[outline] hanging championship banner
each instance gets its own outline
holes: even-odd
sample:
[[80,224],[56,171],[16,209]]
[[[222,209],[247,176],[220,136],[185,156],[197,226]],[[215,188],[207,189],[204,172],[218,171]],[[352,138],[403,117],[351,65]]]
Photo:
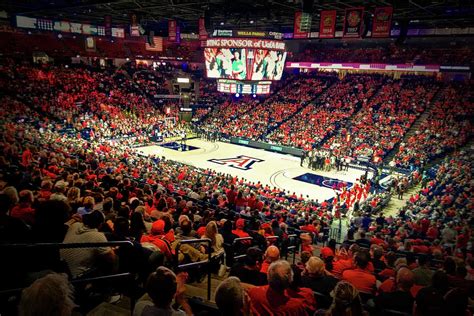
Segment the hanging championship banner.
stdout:
[[345,14],[344,26],[343,31],[343,37],[350,38],[355,38],[360,36],[362,29],[363,18],[364,8],[362,7],[358,7],[360,8],[346,9]]
[[104,19],[105,35],[109,37],[113,36],[112,35],[112,19],[111,15],[106,15],[105,14]]
[[391,24],[393,9],[392,7],[380,7],[375,9],[373,21],[372,37],[390,37]]
[[136,13],[131,13],[130,18],[131,22],[130,27],[130,36],[140,36],[139,28],[138,17]]
[[309,33],[311,28],[311,14],[299,11],[297,11],[296,13],[295,11],[294,29],[294,33],[293,37],[296,38],[308,38]]
[[168,22],[168,26],[169,36],[168,34],[169,41],[174,42],[176,42],[177,38],[177,27],[176,20],[169,20]]
[[334,38],[335,34],[336,16],[336,10],[331,10],[329,11],[321,11],[320,16],[321,16],[320,25],[319,37],[322,38]]
[[208,35],[206,30],[205,23],[205,18],[201,17],[200,19],[199,17],[199,25],[198,23],[199,29],[199,40],[203,41],[206,40]]

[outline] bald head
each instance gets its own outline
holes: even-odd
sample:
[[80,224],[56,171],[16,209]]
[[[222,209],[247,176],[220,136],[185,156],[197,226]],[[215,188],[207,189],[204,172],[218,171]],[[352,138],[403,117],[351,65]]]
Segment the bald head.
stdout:
[[414,276],[413,272],[409,269],[405,267],[403,267],[398,270],[396,278],[398,287],[402,290],[405,291],[409,291],[413,285],[414,283]]
[[277,247],[272,245],[268,247],[265,253],[265,257],[269,262],[273,262],[279,260],[280,256],[280,252],[278,248]]

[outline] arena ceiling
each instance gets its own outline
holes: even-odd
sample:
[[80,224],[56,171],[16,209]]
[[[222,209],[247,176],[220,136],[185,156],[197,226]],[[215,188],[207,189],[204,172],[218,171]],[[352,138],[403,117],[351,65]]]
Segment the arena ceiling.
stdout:
[[[294,12],[302,9],[303,0],[205,0],[201,1],[191,0],[112,0],[106,1],[86,0],[4,0],[0,6],[11,15],[18,14],[29,16],[62,19],[73,21],[103,24],[104,16],[111,15],[113,25],[129,24],[131,12],[138,14],[141,25],[146,29],[165,32],[168,19],[177,19],[183,32],[197,32],[197,19],[207,14],[214,29],[236,28],[281,31],[291,31],[293,24]],[[380,6],[394,6],[394,22],[415,24],[421,27],[461,27],[474,26],[474,0],[439,0],[435,1],[419,0],[378,0],[368,1],[346,0],[333,1],[329,0],[314,0],[311,10],[313,14],[313,30],[318,28],[319,10],[338,10],[338,28],[342,28],[344,10],[348,8],[363,6],[370,12],[374,8]]]

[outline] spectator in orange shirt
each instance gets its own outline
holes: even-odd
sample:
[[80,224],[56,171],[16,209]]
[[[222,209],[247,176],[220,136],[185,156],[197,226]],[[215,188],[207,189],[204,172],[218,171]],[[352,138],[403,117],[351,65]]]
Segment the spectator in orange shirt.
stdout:
[[363,293],[374,294],[376,287],[376,280],[375,276],[371,273],[366,270],[368,266],[370,258],[368,252],[364,251],[360,251],[356,253],[354,260],[355,268],[353,269],[345,270],[342,275],[342,279],[351,283],[361,292]]

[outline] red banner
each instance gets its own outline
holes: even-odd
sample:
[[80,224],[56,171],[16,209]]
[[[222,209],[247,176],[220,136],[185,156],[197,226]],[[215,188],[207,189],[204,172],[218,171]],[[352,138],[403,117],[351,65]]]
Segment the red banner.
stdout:
[[105,14],[104,19],[105,35],[111,37],[112,35],[112,19],[111,15],[106,15]]
[[359,6],[359,8],[347,9],[346,8],[345,15],[343,33],[343,37],[348,37],[353,38],[360,37],[362,30],[364,8]]
[[334,38],[335,34],[336,16],[336,10],[332,10],[328,11],[321,11],[320,29],[319,33],[319,37],[322,38]]
[[149,39],[147,43],[145,45],[145,49],[149,51],[163,52],[163,39],[164,38],[160,37],[153,36],[153,37]]
[[174,42],[176,42],[177,38],[177,27],[176,20],[169,20],[168,23],[169,36],[169,41]]
[[392,7],[380,7],[375,9],[373,21],[372,37],[390,37],[391,24],[393,9]]
[[130,21],[131,19],[130,26],[130,36],[140,36],[139,26],[137,14],[133,13],[130,16]]
[[296,38],[308,38],[311,26],[311,15],[300,11],[296,11],[298,12],[295,12],[294,29],[294,33],[293,37]]
[[206,40],[208,36],[205,25],[205,18],[201,17],[200,19],[199,17],[199,40],[204,41],[202,40]]

